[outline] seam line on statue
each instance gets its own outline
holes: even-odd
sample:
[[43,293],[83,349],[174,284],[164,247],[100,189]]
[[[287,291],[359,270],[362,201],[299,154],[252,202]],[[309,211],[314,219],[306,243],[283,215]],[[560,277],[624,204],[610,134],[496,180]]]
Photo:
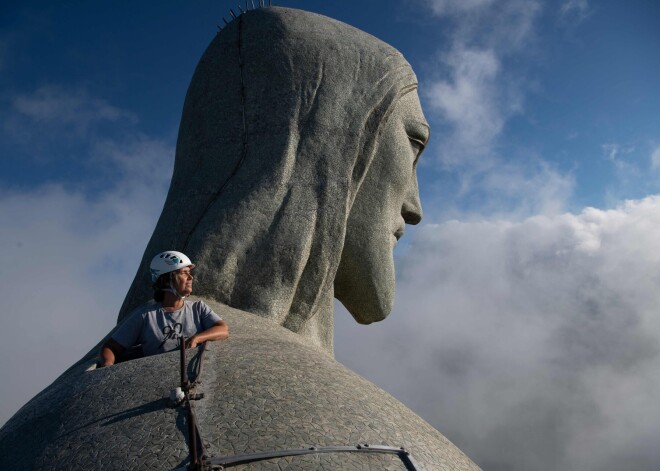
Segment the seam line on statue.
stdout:
[[199,217],[190,230],[183,245],[182,250],[186,251],[191,238],[199,224],[213,205],[218,199],[227,185],[238,172],[246,157],[248,144],[247,139],[246,104],[246,100],[244,74],[243,59],[242,57],[243,51],[242,37],[243,33],[243,15],[238,16],[238,58],[240,81],[240,93],[243,131],[243,146],[241,156],[235,166],[231,173],[228,177],[214,194],[205,208],[201,213]]

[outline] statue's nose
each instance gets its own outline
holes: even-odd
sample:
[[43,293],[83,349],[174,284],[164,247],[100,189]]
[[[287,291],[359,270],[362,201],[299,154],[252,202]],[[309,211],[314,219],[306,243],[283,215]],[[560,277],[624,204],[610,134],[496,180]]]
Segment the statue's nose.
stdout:
[[415,225],[419,223],[423,216],[423,212],[419,195],[417,178],[413,178],[413,184],[411,184],[401,209],[401,214],[406,224]]

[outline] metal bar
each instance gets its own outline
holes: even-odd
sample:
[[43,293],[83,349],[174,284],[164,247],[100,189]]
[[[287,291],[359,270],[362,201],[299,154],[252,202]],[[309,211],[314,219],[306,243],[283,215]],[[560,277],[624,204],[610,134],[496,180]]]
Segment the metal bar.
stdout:
[[399,453],[399,457],[408,471],[418,471],[422,469],[415,462],[412,458],[412,456],[406,451],[401,451],[403,452]]
[[184,392],[186,392],[188,388],[187,366],[185,347],[185,339],[184,335],[179,337],[180,345],[180,367],[181,387]]
[[197,456],[203,460],[206,455],[200,429],[196,417],[195,410],[193,404],[189,401],[190,408],[192,419],[194,425],[195,431],[195,445],[197,452]]
[[192,406],[189,401],[187,401],[188,421],[189,443],[189,447],[190,461],[191,465],[196,466],[198,465],[197,440],[197,428],[194,414],[192,410]]
[[179,338],[180,362],[180,370],[181,388],[184,393],[184,399],[187,411],[188,433],[188,444],[190,460],[191,465],[196,467],[198,465],[198,461],[196,441],[196,428],[195,419],[188,395],[189,383],[187,373],[187,364],[185,348],[185,338],[182,334]]
[[377,453],[396,454],[409,471],[421,471],[420,467],[416,466],[410,455],[404,448],[400,448],[380,445],[365,445],[316,447],[305,448],[253,453],[226,457],[212,458],[205,460],[207,464],[225,466],[242,464],[274,458],[325,453],[348,452]]
[[[187,364],[185,346],[185,337],[180,335],[180,352],[181,374],[181,387],[185,395],[185,403],[187,411],[188,433],[188,444],[191,468],[196,470],[200,464],[200,457],[204,457],[204,450],[203,443],[191,400],[191,391],[192,387],[187,374]],[[200,351],[195,380],[199,379],[201,372],[201,363],[205,349],[205,343]]]

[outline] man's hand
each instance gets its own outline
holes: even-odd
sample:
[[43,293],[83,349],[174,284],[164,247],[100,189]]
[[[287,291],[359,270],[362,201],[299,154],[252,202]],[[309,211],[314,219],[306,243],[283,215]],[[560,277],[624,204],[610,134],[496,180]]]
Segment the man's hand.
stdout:
[[198,344],[203,343],[203,342],[198,339],[197,335],[194,335],[194,336],[186,340],[186,348],[194,348],[198,346]]
[[227,324],[223,321],[219,321],[208,329],[193,336],[189,338],[186,342],[186,348],[194,348],[200,344],[209,341],[225,339],[228,337],[228,328]]
[[117,356],[123,352],[125,348],[113,339],[109,338],[105,343],[102,348],[100,356],[99,366],[101,367],[110,366],[114,364]]

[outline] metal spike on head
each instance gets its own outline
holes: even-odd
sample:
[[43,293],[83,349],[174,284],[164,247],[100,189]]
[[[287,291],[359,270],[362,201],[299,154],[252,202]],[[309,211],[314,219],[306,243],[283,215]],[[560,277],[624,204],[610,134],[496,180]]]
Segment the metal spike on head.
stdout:
[[[230,8],[230,17],[229,21],[223,17],[222,18],[225,25],[228,25],[232,21],[236,19],[241,15],[253,10],[260,8],[264,8],[272,5],[272,1],[268,0],[268,2],[265,0],[244,0],[244,7],[241,1],[237,6],[239,13],[237,14],[234,10]],[[218,26],[219,29],[222,29],[223,27]]]

